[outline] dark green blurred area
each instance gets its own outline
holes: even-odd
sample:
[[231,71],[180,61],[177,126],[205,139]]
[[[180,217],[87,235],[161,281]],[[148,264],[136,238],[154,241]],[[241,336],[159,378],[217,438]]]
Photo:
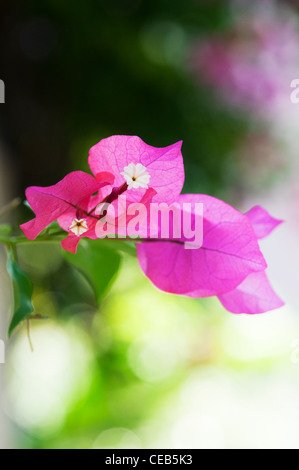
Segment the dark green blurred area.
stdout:
[[210,90],[200,87],[190,75],[188,66],[191,43],[200,37],[229,27],[230,17],[227,2],[188,0],[184,1],[92,0],[75,2],[50,0],[38,1],[10,1],[2,6],[0,29],[2,76],[6,84],[6,106],[1,110],[1,130],[19,178],[20,195],[28,185],[51,185],[72,169],[88,169],[87,162],[88,149],[102,138],[115,134],[138,135],[149,144],[162,147],[183,139],[183,152],[186,169],[186,181],[184,192],[201,192],[221,196],[225,188],[238,183],[238,176],[229,163],[231,150],[242,138],[246,129],[246,119],[219,104]]

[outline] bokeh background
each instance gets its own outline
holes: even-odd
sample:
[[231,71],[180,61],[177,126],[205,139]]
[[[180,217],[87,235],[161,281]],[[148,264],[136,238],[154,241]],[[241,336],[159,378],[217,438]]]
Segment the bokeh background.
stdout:
[[[291,81],[299,77],[299,6],[296,1],[156,0],[88,0],[73,2],[65,0],[12,0],[1,3],[0,32],[0,78],[5,81],[6,103],[0,105],[0,201],[2,206],[16,196],[23,198],[28,185],[51,186],[73,169],[87,170],[88,149],[102,138],[115,134],[139,135],[148,144],[161,147],[182,139],[186,176],[184,192],[200,192],[219,197],[243,211],[258,203],[286,223],[262,243],[271,282],[287,305],[279,310],[256,316],[228,314],[214,298],[197,300],[161,293],[142,275],[133,251],[113,251],[107,243],[93,245],[99,259],[98,268],[93,274],[96,292],[56,244],[19,246],[18,254],[22,267],[34,279],[34,311],[48,318],[31,321],[32,354],[24,326],[6,344],[6,364],[0,364],[0,448],[299,448],[299,312],[298,289],[299,250],[298,245],[299,211],[298,157],[299,104],[291,103]],[[0,255],[0,338],[5,339],[11,302],[11,289],[5,270],[4,251]],[[32,216],[25,206],[0,220],[18,225]]]

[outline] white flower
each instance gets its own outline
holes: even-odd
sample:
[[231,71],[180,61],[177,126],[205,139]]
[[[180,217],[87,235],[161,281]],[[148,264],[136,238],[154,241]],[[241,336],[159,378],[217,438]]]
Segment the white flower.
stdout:
[[146,167],[139,163],[135,164],[131,162],[128,166],[124,167],[124,171],[121,173],[124,177],[128,185],[128,189],[132,189],[134,188],[136,189],[140,187],[148,189],[148,183],[149,185],[150,176],[148,172],[147,171]]
[[74,233],[78,237],[88,231],[88,227],[86,221],[86,219],[74,219],[72,222],[71,226],[69,228],[70,231]]

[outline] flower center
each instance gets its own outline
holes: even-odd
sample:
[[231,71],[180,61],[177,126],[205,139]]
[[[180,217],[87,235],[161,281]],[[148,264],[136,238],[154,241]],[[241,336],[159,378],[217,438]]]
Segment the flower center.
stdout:
[[88,231],[88,226],[86,220],[87,219],[74,219],[72,222],[71,227],[70,225],[69,230],[77,236],[79,237],[80,236],[86,232]]
[[129,165],[124,167],[124,171],[120,173],[124,176],[124,177],[129,189],[146,188],[147,190],[150,179],[150,175],[148,172],[146,167],[139,163],[135,164],[131,162]]

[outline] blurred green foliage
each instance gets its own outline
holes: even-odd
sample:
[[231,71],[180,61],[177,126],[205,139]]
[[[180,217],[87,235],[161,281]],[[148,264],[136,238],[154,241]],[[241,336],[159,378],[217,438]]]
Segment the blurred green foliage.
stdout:
[[65,258],[72,264],[78,268],[87,278],[93,287],[97,301],[100,301],[103,296],[107,291],[112,280],[119,268],[120,264],[120,256],[117,252],[102,246],[100,240],[93,241],[89,240],[85,240],[79,245],[76,255],[68,252],[64,253]]
[[71,169],[88,169],[87,160],[88,149],[102,138],[115,134],[129,134],[138,135],[149,144],[162,147],[179,140],[184,140],[183,151],[186,168],[186,181],[184,192],[199,192],[221,195],[228,186],[238,182],[238,175],[228,170],[232,149],[242,138],[247,128],[246,118],[233,112],[218,101],[211,91],[199,86],[191,75],[189,70],[190,48],[195,40],[207,34],[227,28],[230,23],[230,12],[227,2],[188,0],[184,2],[163,0],[150,1],[134,0],[89,0],[76,2],[48,0],[41,2],[36,0],[20,1],[12,0],[4,9],[3,24],[0,24],[0,42],[3,46],[0,58],[7,87],[7,106],[1,110],[1,124],[7,144],[18,165],[22,192],[27,185],[51,185]]

